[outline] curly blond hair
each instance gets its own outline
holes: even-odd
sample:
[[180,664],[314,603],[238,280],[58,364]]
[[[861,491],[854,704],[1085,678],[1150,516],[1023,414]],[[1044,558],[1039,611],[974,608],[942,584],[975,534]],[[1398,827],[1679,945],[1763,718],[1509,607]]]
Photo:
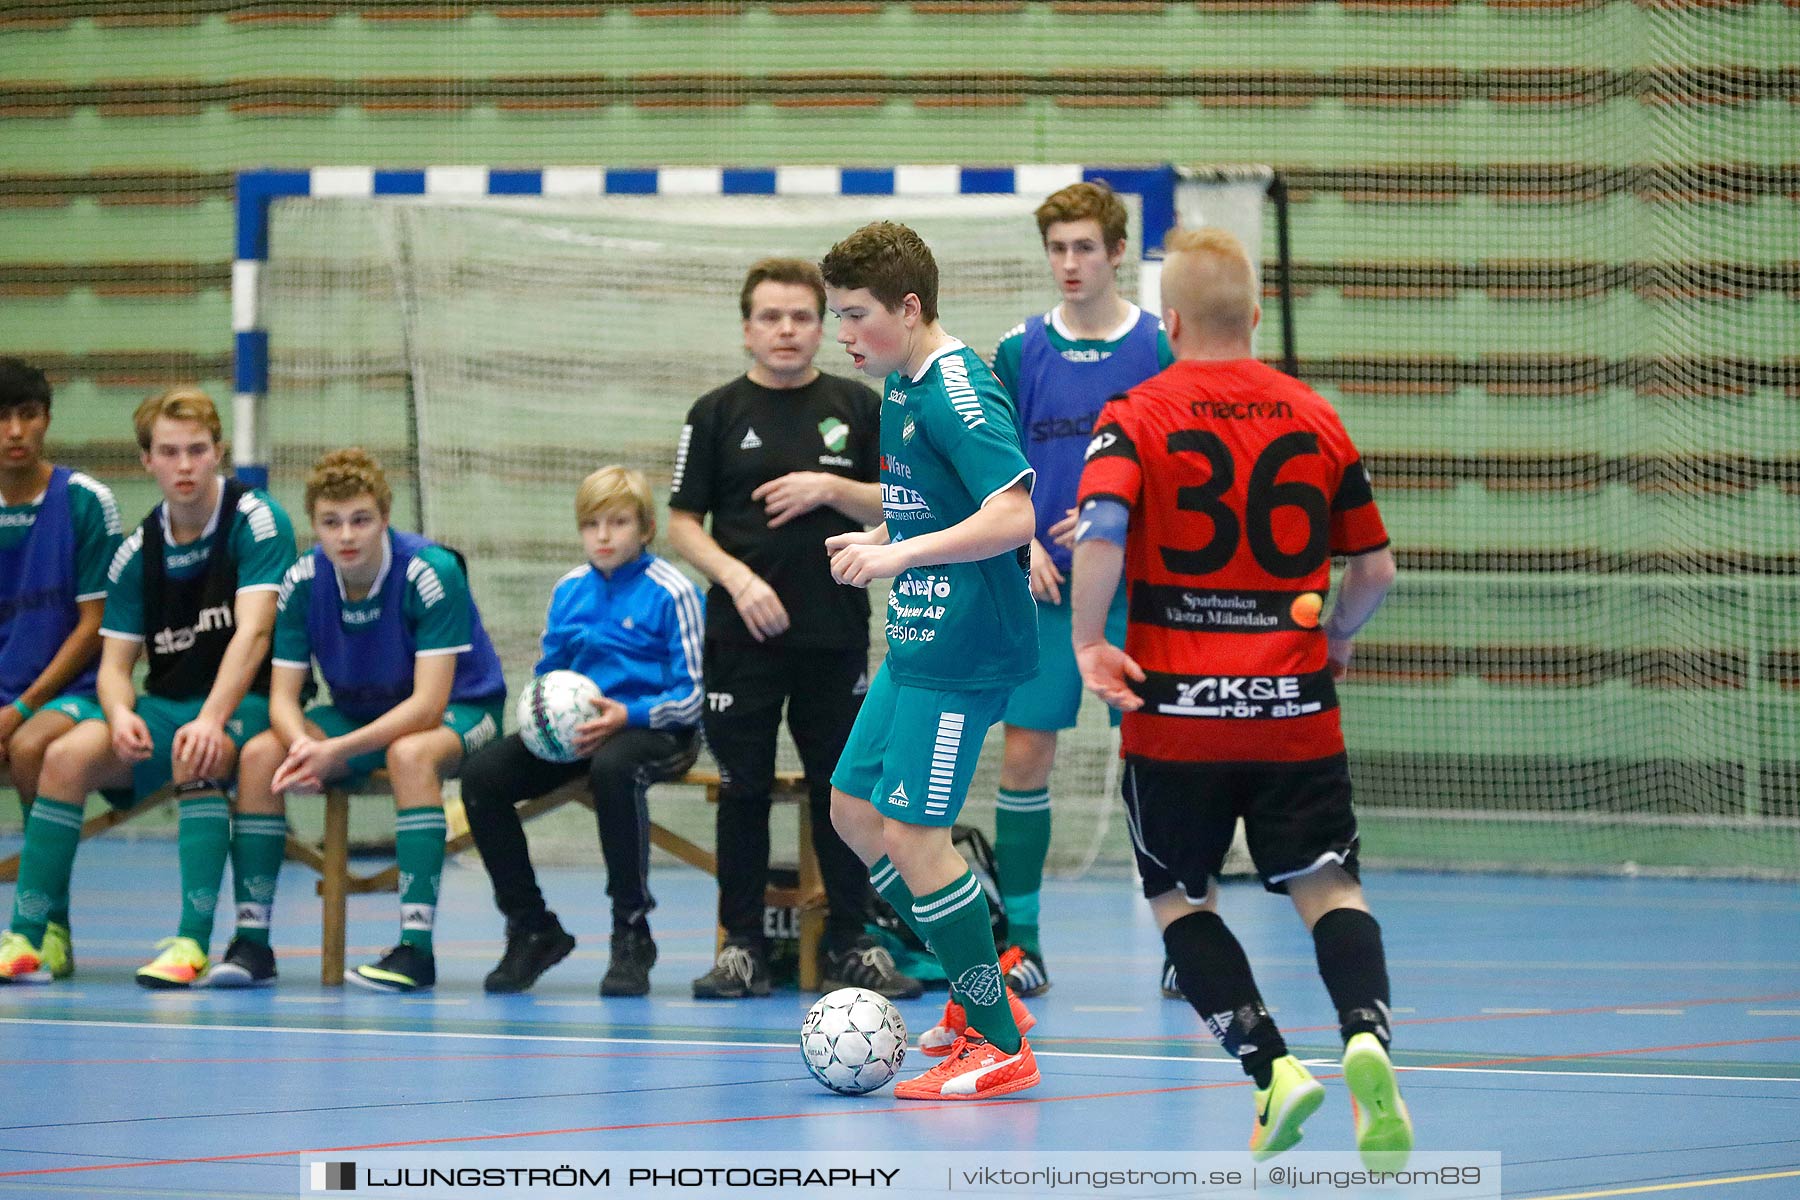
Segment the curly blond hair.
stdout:
[[306,481],[304,495],[305,509],[310,519],[318,500],[343,501],[366,495],[372,496],[383,518],[388,519],[391,510],[392,490],[381,463],[360,446],[328,451],[316,461]]

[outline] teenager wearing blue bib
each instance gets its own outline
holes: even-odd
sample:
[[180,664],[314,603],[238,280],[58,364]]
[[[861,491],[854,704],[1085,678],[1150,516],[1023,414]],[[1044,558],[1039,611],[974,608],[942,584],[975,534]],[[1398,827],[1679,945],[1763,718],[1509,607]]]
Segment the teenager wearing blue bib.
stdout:
[[[51,416],[52,389],[43,372],[16,358],[0,358],[0,763],[5,763],[28,816],[47,748],[86,714],[98,714],[94,698],[107,568],[122,534],[112,492],[85,474],[45,460],[43,450]],[[19,973],[64,978],[73,971],[66,892],[45,901],[43,931],[36,940],[12,930],[0,935],[0,979]],[[40,902],[27,895],[26,908],[35,910]]]
[[[210,987],[258,986],[276,978],[269,919],[285,841],[284,791],[313,789],[387,768],[396,805],[396,853],[401,884],[399,942],[378,961],[345,971],[345,981],[382,992],[410,992],[432,987],[436,979],[432,935],[446,839],[441,784],[472,753],[499,735],[506,696],[501,664],[480,619],[460,557],[423,537],[390,528],[391,487],[379,463],[359,447],[326,453],[313,467],[303,496],[318,546],[294,564],[282,581],[277,610],[269,730],[244,748],[233,845],[237,931],[223,959],[207,977]],[[302,711],[302,696],[316,662],[331,701]]]
[[[1013,692],[1004,715],[1005,749],[996,804],[995,843],[996,871],[1011,937],[1023,952],[1007,977],[1021,996],[1035,996],[1050,987],[1039,936],[1040,890],[1052,829],[1051,775],[1060,731],[1076,726],[1083,690],[1072,649],[1068,593],[1072,550],[1058,541],[1054,531],[1072,509],[1097,415],[1107,400],[1152,377],[1175,360],[1158,317],[1127,301],[1119,292],[1117,274],[1127,249],[1127,208],[1105,182],[1081,182],[1050,195],[1034,213],[1061,302],[1054,308],[1022,323],[1003,337],[995,353],[994,371],[1017,405],[1022,444],[1037,477],[1032,494],[1036,523],[1031,549],[1031,591],[1038,604],[1039,674]],[[1126,628],[1125,589],[1119,588],[1108,616],[1107,637],[1122,647]]]

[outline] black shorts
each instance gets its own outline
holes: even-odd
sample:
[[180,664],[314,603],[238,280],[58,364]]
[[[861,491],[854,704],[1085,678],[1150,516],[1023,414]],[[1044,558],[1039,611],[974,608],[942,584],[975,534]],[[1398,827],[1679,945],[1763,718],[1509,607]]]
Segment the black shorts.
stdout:
[[1288,880],[1336,861],[1354,878],[1358,877],[1357,828],[1351,802],[1351,782],[1345,755],[1297,763],[1170,763],[1127,755],[1122,786],[1127,818],[1145,896],[1154,897],[1181,886],[1192,900],[1202,900],[1227,858],[1239,816],[1244,820],[1249,851],[1265,889],[1285,894]]

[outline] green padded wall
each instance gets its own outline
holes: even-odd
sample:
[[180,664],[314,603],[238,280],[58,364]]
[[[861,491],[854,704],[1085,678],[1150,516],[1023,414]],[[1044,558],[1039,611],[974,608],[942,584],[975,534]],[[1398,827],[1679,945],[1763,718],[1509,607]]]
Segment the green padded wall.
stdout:
[[1800,870],[1800,624],[1793,615],[1800,541],[1800,9],[1782,0],[1666,0],[1042,3],[146,3],[15,3],[0,14],[0,339],[56,374],[58,451],[108,477],[131,514],[154,498],[135,471],[124,418],[146,390],[180,379],[229,395],[231,173],[249,166],[772,163],[1271,162],[1292,186],[1300,372],[1339,406],[1369,461],[1406,575],[1365,639],[1345,704],[1374,859],[1423,863],[1794,874]]

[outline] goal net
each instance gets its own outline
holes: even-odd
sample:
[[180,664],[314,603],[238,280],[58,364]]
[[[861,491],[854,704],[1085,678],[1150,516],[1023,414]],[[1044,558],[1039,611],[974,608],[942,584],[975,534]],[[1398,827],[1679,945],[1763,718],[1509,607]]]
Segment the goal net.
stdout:
[[[900,220],[919,230],[940,264],[942,324],[987,358],[1010,327],[1055,301],[1031,210],[1057,184],[1028,192],[936,195],[532,195],[298,196],[274,202],[268,213],[268,258],[260,271],[258,311],[268,338],[268,378],[256,436],[278,496],[295,502],[307,469],[324,448],[361,443],[384,461],[396,485],[395,523],[420,528],[468,556],[475,592],[515,691],[531,671],[549,588],[581,555],[571,507],[576,483],[599,464],[620,463],[645,470],[665,502],[679,429],[693,400],[747,368],[736,297],[753,261],[775,253],[817,260],[832,242],[872,219]],[[1116,746],[1099,703],[1091,700],[1058,754],[1053,870],[1130,867],[1125,829],[1116,820]],[[1230,214],[1239,233],[1257,236],[1265,179],[1191,180],[1216,221]],[[1128,194],[1132,233],[1121,284],[1130,298],[1155,279],[1141,243],[1146,204],[1173,212],[1173,198]],[[970,795],[967,818],[990,828],[1001,751],[996,728]],[[823,370],[853,376],[847,360],[829,339],[817,360]],[[884,590],[874,592],[871,656],[881,657]],[[781,766],[797,770],[798,759],[784,734]],[[1201,220],[1198,192],[1186,201],[1187,220]]]

